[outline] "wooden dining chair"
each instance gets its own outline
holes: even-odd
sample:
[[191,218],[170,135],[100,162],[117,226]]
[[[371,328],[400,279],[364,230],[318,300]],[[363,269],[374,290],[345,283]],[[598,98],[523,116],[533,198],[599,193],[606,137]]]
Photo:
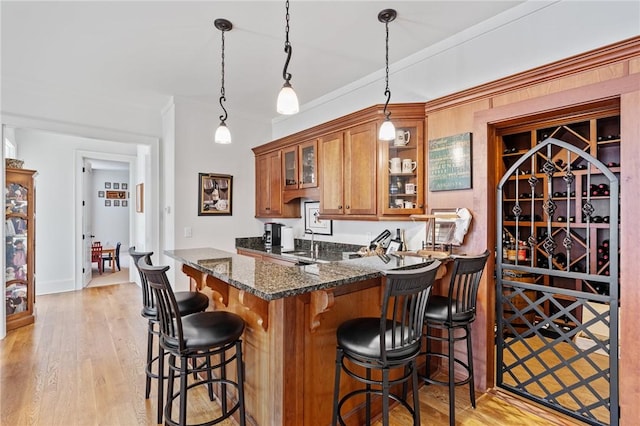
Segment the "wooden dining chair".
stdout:
[[92,243],[91,259],[91,263],[95,263],[94,262],[98,263],[98,269],[100,274],[102,274],[103,270],[102,250],[102,246],[99,242],[96,242]]

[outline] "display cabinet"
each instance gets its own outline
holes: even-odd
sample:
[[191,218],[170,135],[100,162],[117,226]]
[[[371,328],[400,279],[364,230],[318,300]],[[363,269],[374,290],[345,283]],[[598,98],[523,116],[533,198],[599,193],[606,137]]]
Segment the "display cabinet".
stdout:
[[394,120],[396,131],[396,139],[391,141],[378,141],[381,167],[380,171],[381,181],[381,201],[380,210],[383,215],[404,215],[419,214],[424,212],[424,162],[423,139],[423,120]]
[[298,145],[283,149],[283,161],[284,191],[291,190],[318,187],[317,168],[317,140],[310,140],[302,143]]
[[33,323],[35,319],[35,225],[35,179],[36,171],[31,170],[6,168],[5,207],[5,228],[6,242],[5,281],[6,329],[10,330]]

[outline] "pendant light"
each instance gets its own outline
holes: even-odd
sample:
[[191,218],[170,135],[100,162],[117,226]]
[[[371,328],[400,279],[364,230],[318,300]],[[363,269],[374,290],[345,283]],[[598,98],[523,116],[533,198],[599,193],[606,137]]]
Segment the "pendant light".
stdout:
[[283,74],[284,84],[277,98],[277,112],[286,115],[292,115],[299,112],[299,105],[297,96],[290,83],[292,75],[286,71],[287,70],[292,54],[292,47],[289,38],[289,21],[290,17],[289,12],[289,1],[287,0],[286,3],[286,21],[285,34],[286,34],[284,51],[287,55],[283,70]]
[[223,104],[224,100],[226,103],[225,90],[225,36],[225,32],[232,30],[232,23],[225,19],[217,19],[213,22],[216,28],[221,31],[222,44],[221,55],[221,88],[219,102],[224,114],[219,117],[221,121],[219,127],[216,129],[214,139],[215,143],[224,144],[231,144],[231,134],[226,124],[226,120],[228,116],[227,112]]
[[380,126],[378,138],[384,141],[389,141],[395,139],[395,128],[390,119],[391,114],[387,109],[391,97],[391,93],[389,87],[389,29],[388,24],[397,17],[397,12],[393,9],[384,9],[378,15],[378,21],[385,23],[386,34],[385,67],[385,81],[386,85],[384,93],[386,97],[383,113],[385,115],[385,119],[382,125]]

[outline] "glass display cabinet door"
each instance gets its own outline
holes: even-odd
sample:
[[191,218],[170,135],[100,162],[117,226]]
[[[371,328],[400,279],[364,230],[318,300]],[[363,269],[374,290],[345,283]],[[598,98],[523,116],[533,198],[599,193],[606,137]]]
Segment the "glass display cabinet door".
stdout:
[[318,186],[317,173],[317,140],[313,140],[283,149],[283,173],[285,178],[284,187],[285,190],[310,188]]
[[284,190],[291,189],[298,189],[298,151],[297,147],[292,147],[283,150],[283,163],[284,185]]
[[304,143],[299,146],[300,162],[300,188],[306,188],[317,187],[317,141],[314,140]]
[[29,189],[17,183],[7,182],[6,191],[6,214],[5,227],[6,239],[5,298],[6,313],[8,320],[13,316],[30,310],[29,305],[30,292],[29,285],[29,276],[31,272],[28,268],[28,210]]

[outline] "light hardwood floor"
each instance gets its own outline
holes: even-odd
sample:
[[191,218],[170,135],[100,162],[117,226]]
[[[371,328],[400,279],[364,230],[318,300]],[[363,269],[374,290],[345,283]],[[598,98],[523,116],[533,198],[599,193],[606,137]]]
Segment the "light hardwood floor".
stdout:
[[[121,284],[86,289],[82,291],[36,297],[37,318],[35,324],[12,331],[0,343],[0,425],[82,425],[155,425],[156,402],[155,385],[150,400],[144,398],[144,371],[146,336],[146,322],[140,316],[141,300],[140,289],[134,284]],[[574,425],[578,424],[531,407],[501,393],[478,395],[477,409],[472,410],[468,398],[468,391],[463,388],[457,391],[457,424],[470,425]],[[445,387],[429,386],[420,390],[422,425],[448,425],[448,400]],[[188,419],[202,422],[217,406],[202,393],[189,400]],[[392,425],[410,425],[411,421],[401,409],[394,409],[392,413]]]

